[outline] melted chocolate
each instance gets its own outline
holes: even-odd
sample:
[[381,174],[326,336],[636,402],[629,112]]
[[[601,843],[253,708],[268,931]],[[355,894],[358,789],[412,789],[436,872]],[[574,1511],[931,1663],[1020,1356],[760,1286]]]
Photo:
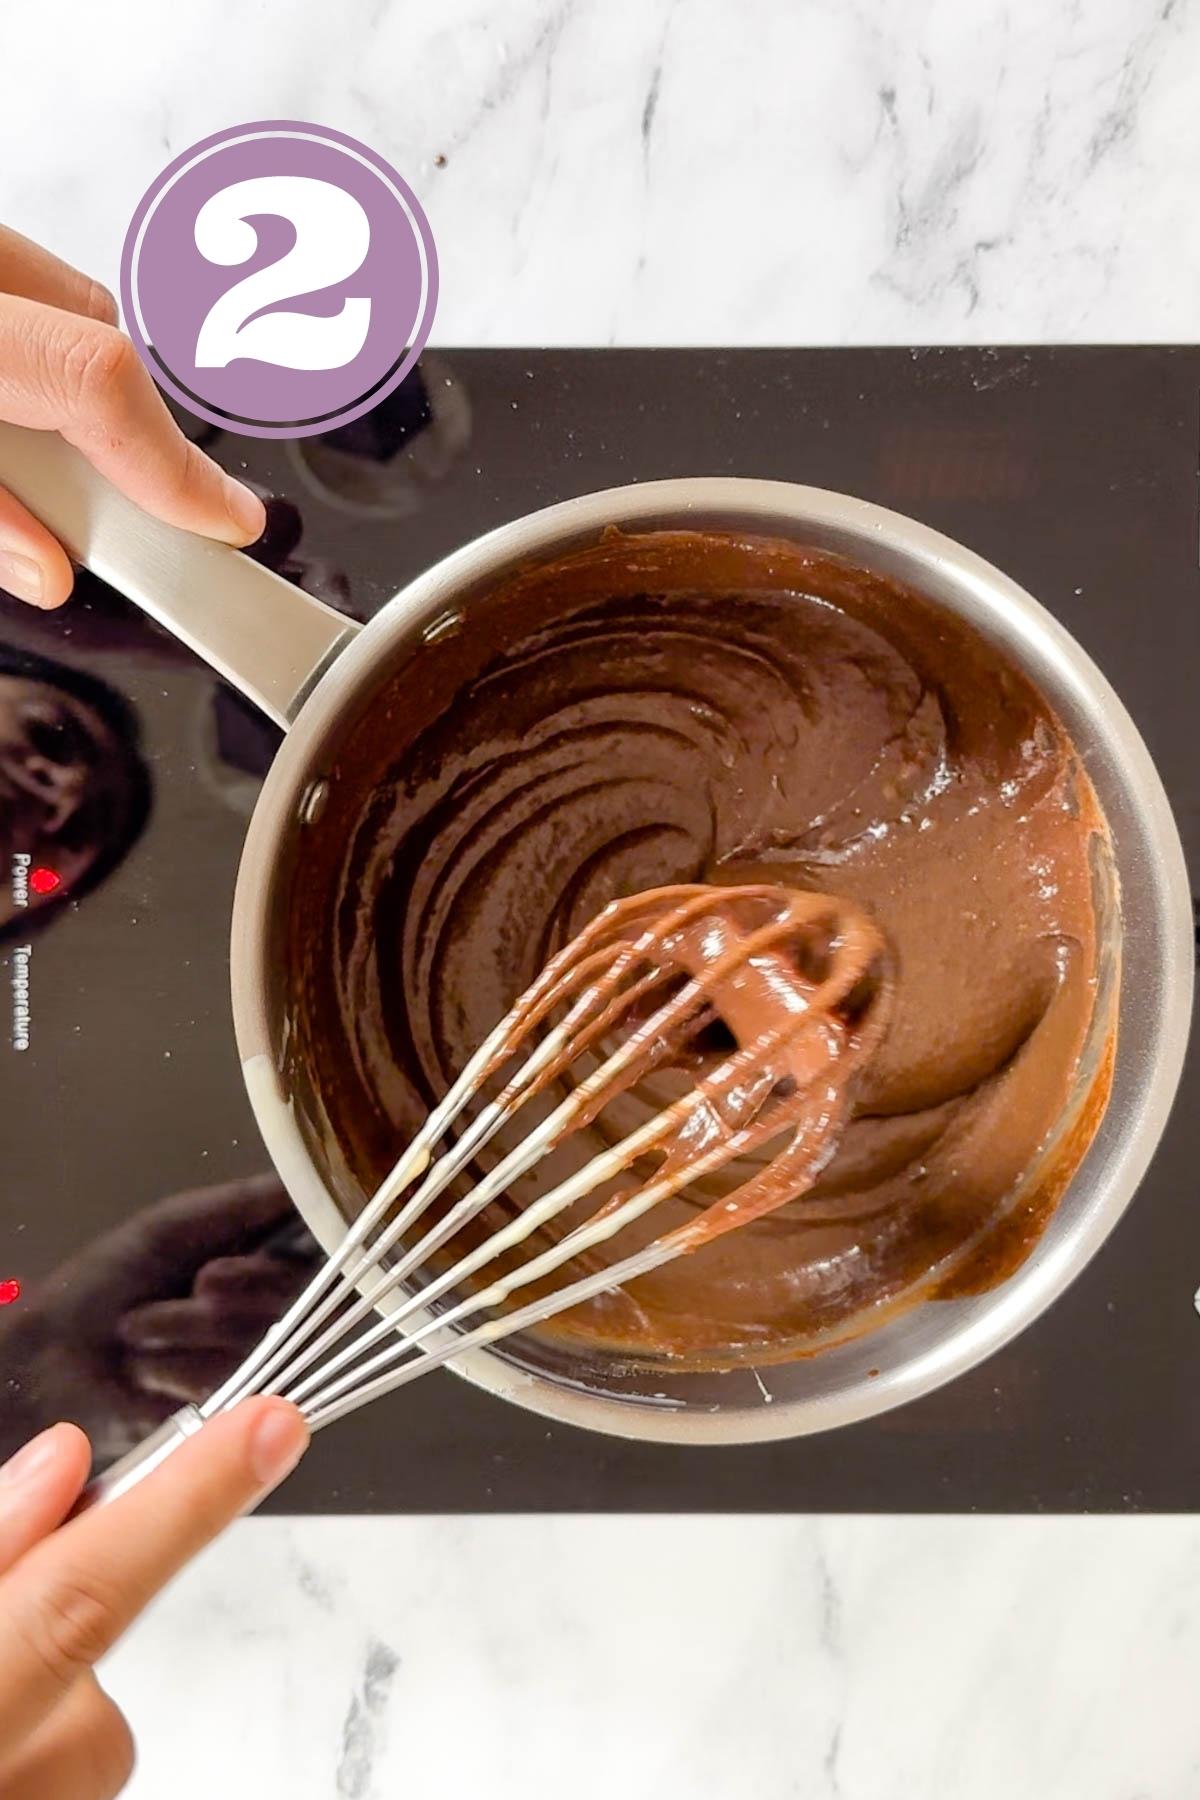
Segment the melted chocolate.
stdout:
[[[860,1078],[839,1149],[810,1191],[772,1214],[555,1321],[556,1333],[627,1354],[671,1352],[712,1360],[799,1354],[866,1328],[919,1298],[1002,1278],[1029,1250],[1103,1111],[1105,1073],[1080,1096],[1079,1070],[1095,1007],[1098,956],[1090,857],[1105,833],[1090,786],[1056,717],[1014,663],[965,624],[906,589],[833,556],[778,541],[686,533],[614,534],[553,566],[524,571],[473,603],[470,630],[424,645],[375,697],[333,767],[324,845],[291,920],[305,978],[295,1021],[296,1056],[320,1068],[325,1131],[346,1159],[345,1185],[369,1192],[457,1071],[548,959],[612,899],[671,884],[764,882],[850,898],[880,924],[896,961],[890,1029]],[[578,1133],[508,1201],[517,1207],[663,1101],[654,1074],[619,1103],[612,1126]],[[694,1218],[719,1189],[668,1201],[651,1235]],[[746,1179],[733,1165],[713,1181]]]
[[[590,1251],[596,1225],[606,1241],[625,1218],[647,1220],[657,1260],[690,1253],[807,1192],[835,1152],[858,1074],[882,1038],[891,994],[888,961],[881,933],[860,910],[821,896],[760,885],[729,888],[682,884],[612,902],[557,955],[501,1023],[480,1079],[481,1086],[515,1062],[494,1102],[507,1120],[537,1097],[564,1085],[567,1092],[544,1126],[553,1149],[582,1129],[603,1124],[615,1103],[659,1071],[684,1073],[686,1090],[586,1164],[588,1200],[615,1180],[616,1192],[567,1219]],[[726,1199],[707,1204],[697,1217],[663,1234],[658,1208],[736,1163],[744,1180]]]

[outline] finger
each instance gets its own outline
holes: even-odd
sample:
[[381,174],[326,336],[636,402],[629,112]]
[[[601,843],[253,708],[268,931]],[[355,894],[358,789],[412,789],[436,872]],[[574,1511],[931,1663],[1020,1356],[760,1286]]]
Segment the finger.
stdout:
[[244,1340],[223,1350],[175,1351],[132,1357],[126,1365],[126,1378],[130,1386],[143,1395],[169,1402],[172,1407],[186,1403],[201,1404],[224,1382],[263,1334],[261,1328],[247,1334]]
[[264,1279],[258,1291],[219,1297],[210,1295],[174,1301],[148,1303],[121,1318],[116,1329],[119,1340],[130,1351],[141,1354],[177,1350],[223,1350],[274,1323],[287,1301],[295,1297],[301,1284],[290,1270],[281,1269],[279,1276]]
[[59,308],[115,326],[119,317],[116,302],[111,293],[98,282],[83,274],[11,228],[0,225],[0,291]]
[[93,1331],[99,1304],[107,1320],[165,1292],[177,1291],[180,1279],[188,1280],[214,1256],[253,1248],[281,1223],[294,1217],[292,1202],[275,1176],[256,1176],[171,1195],[138,1213],[82,1251],[56,1276],[56,1290],[77,1321],[77,1329]]
[[293,1468],[307,1445],[307,1430],[299,1411],[278,1398],[257,1397],[209,1423],[142,1482],[111,1503],[80,1515],[28,1553],[0,1583],[0,1743],[33,1730],[85,1669],[99,1660],[167,1581],[241,1513],[253,1506]]
[[0,1766],[0,1793],[4,1800],[113,1800],[128,1783],[136,1760],[133,1738],[125,1718],[92,1675],[82,1676],[44,1722],[23,1741],[14,1757]]
[[75,574],[69,559],[51,533],[12,496],[0,488],[0,587],[17,598],[42,607],[57,607],[71,594]]
[[91,1449],[83,1432],[75,1424],[59,1423],[30,1440],[0,1468],[0,1575],[9,1569],[28,1550],[61,1523],[80,1493],[91,1463]]
[[[205,1301],[188,1300],[152,1303],[129,1314],[118,1323],[118,1335],[121,1342],[132,1352],[146,1354],[174,1351],[223,1350],[230,1345],[236,1320]],[[262,1313],[252,1315],[255,1325],[261,1321]],[[267,1308],[268,1323],[272,1316],[271,1309]]]
[[19,425],[59,431],[131,499],[169,523],[235,544],[247,544],[263,530],[266,515],[259,499],[210,460],[180,432],[129,339],[112,326],[16,296],[0,295],[0,415]]
[[169,1259],[178,1274],[179,1258],[190,1258],[193,1271],[217,1257],[251,1249],[275,1226],[295,1215],[292,1202],[276,1175],[269,1174],[240,1178],[208,1187],[186,1190],[166,1198],[144,1213],[139,1222],[156,1255]]
[[195,1279],[194,1292],[220,1309],[260,1312],[270,1304],[296,1292],[305,1277],[306,1267],[296,1258],[283,1259],[264,1249],[254,1254],[218,1257],[205,1264]]

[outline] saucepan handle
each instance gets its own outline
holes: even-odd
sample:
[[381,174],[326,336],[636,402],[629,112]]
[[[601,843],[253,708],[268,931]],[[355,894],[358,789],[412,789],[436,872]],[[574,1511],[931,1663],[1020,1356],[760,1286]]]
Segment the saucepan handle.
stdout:
[[57,434],[0,423],[0,482],[55,534],[70,556],[134,602],[203,658],[286,730],[319,675],[358,632],[359,626],[236,550],[159,521],[128,500]]

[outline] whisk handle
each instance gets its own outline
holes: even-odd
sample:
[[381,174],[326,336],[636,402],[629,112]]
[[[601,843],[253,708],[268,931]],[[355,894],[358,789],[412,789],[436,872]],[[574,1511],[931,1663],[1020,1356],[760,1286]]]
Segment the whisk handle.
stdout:
[[141,1443],[87,1485],[74,1510],[73,1516],[114,1499],[134,1486],[163,1462],[189,1437],[199,1431],[205,1421],[196,1406],[188,1405],[176,1412]]

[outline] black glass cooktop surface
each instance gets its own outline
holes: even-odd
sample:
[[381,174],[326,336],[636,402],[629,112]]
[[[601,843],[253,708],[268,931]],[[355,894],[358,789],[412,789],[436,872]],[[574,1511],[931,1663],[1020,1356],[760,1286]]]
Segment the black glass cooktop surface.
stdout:
[[[109,1458],[187,1397],[201,1397],[270,1320],[312,1266],[313,1247],[267,1168],[235,1057],[227,989],[227,928],[240,841],[277,735],[207,669],[87,575],[68,610],[42,617],[0,596],[0,1026],[0,1454],[55,1417],[77,1417]],[[548,502],[609,485],[671,475],[732,473],[800,481],[859,494],[930,522],[1006,569],[1062,619],[1114,680],[1148,741],[1172,797],[1196,880],[1200,833],[1195,681],[1200,665],[1197,492],[1200,349],[438,352],[372,417],[326,439],[270,445],[194,428],[215,457],[277,498],[260,556],[337,606],[366,619],[408,578],[474,535]],[[1194,1056],[1164,1141],[1128,1216],[1063,1300],[1005,1351],[944,1390],[883,1418],[814,1439],[723,1450],[641,1446],[551,1425],[440,1372],[325,1432],[274,1507],[287,1511],[724,1510],[1182,1510],[1200,1505],[1200,1324],[1192,1299],[1200,1278],[1200,1088]]]

